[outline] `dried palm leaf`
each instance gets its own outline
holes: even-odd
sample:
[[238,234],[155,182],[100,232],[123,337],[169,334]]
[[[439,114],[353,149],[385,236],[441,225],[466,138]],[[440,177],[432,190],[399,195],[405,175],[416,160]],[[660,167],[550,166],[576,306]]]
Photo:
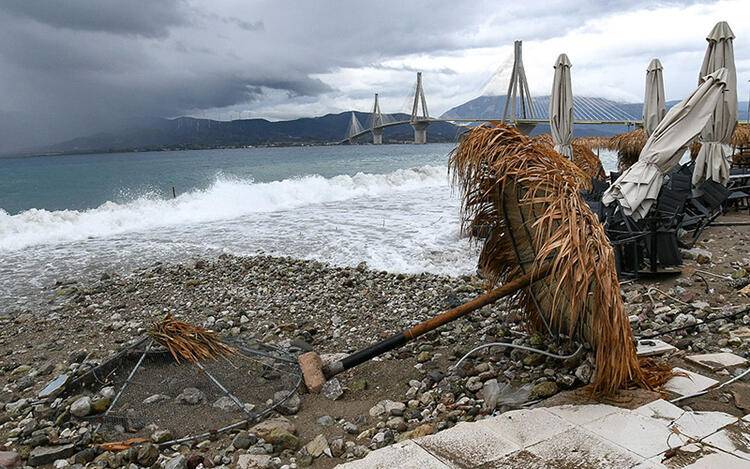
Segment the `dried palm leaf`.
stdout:
[[236,354],[236,349],[225,344],[214,331],[176,320],[170,313],[164,319],[153,324],[148,331],[148,335],[168,350],[178,364],[181,359],[193,363],[200,361],[230,356]]
[[731,144],[733,147],[737,147],[750,146],[750,124],[746,123],[738,123],[735,129],[732,137]]
[[662,369],[648,371],[642,367],[636,355],[631,328],[623,309],[613,252],[603,228],[580,195],[581,189],[587,189],[590,179],[574,164],[545,145],[534,142],[511,127],[498,123],[475,128],[468,133],[451,155],[450,165],[455,184],[461,187],[463,194],[463,229],[471,234],[476,226],[489,226],[488,238],[484,239],[479,261],[480,268],[491,283],[505,282],[518,275],[536,271],[548,261],[552,265],[549,275],[521,292],[519,300],[525,307],[528,323],[535,328],[547,327],[551,333],[565,335],[588,342],[596,351],[596,374],[592,387],[594,394],[606,395],[631,384],[652,389],[670,373]]
[[623,171],[630,167],[637,161],[644,146],[648,138],[646,133],[642,128],[638,128],[629,132],[623,133],[615,136],[610,139],[609,148],[618,152],[618,170]]
[[[599,159],[588,146],[581,143],[578,139],[574,139],[571,145],[573,150],[573,156],[572,160],[588,177],[602,180],[606,178],[606,174]],[[533,141],[550,147],[554,152],[554,143],[550,134],[541,134],[533,138]]]

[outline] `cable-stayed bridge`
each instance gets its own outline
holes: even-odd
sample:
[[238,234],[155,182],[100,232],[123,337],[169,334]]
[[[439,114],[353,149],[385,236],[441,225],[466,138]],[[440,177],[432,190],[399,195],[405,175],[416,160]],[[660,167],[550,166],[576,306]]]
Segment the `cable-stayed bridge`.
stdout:
[[[456,117],[444,116],[440,118],[431,117],[427,109],[427,103],[422,80],[422,73],[418,71],[409,120],[397,119],[381,111],[377,92],[368,122],[363,126],[353,113],[345,138],[340,143],[349,143],[370,133],[373,144],[382,144],[384,128],[410,124],[414,130],[414,143],[427,143],[427,129],[430,123],[445,122],[461,126],[469,126],[484,122],[497,121],[509,122],[528,133],[535,125],[549,123],[549,108],[550,96],[531,97],[521,57],[521,42],[517,40],[514,47],[513,64],[506,95],[497,98],[502,101],[502,113],[498,113],[497,117]],[[640,116],[633,115],[607,99],[578,96],[573,96],[574,124],[585,125],[597,124],[634,126],[640,124]]]

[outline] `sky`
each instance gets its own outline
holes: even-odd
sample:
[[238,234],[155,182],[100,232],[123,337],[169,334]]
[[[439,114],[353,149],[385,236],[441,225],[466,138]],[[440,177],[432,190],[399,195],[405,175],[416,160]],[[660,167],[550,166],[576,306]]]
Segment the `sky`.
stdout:
[[528,0],[523,2],[436,0],[385,1],[180,0],[3,0],[0,4],[0,151],[37,146],[133,125],[149,118],[188,115],[222,120],[255,117],[277,120],[372,108],[373,93],[379,92],[383,113],[408,111],[417,71],[423,71],[428,108],[433,116],[482,94],[496,94],[504,85],[514,40],[522,40],[526,73],[533,96],[550,94],[555,58],[564,51],[571,58],[573,94],[604,97],[627,102],[642,102],[645,70],[651,58],[658,57],[663,63],[667,99],[681,99],[695,87],[709,32],[717,21],[727,20],[734,31],[740,100],[747,100],[750,76],[750,3],[745,0],[708,1]]

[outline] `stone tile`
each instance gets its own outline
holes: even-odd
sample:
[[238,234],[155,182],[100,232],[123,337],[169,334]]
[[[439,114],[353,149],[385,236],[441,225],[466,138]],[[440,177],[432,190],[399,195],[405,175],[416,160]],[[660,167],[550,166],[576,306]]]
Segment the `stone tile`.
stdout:
[[618,407],[601,404],[593,404],[591,405],[565,405],[553,407],[546,407],[544,409],[565,420],[575,425],[582,425],[598,419],[616,412],[626,412]]
[[593,434],[580,428],[574,428],[525,449],[547,462],[548,467],[573,468],[628,468],[644,462],[644,458],[635,454]]
[[646,460],[631,468],[632,469],[667,469],[667,466],[664,465],[658,462],[650,460]]
[[637,347],[637,355],[643,357],[659,355],[678,350],[677,348],[663,341],[656,339],[645,339],[639,341]]
[[664,385],[663,389],[683,396],[702,391],[718,383],[718,381],[708,377],[686,370],[679,368],[674,368],[673,371],[687,374],[687,376],[676,376],[671,379]]
[[450,466],[459,468],[468,467],[478,467],[501,458],[520,449],[518,445],[506,440],[496,433],[476,424],[462,423],[450,429],[414,441],[418,445]]
[[651,458],[672,448],[681,446],[686,442],[686,438],[672,432],[668,427],[666,422],[646,417],[636,412],[615,413],[584,425],[584,428],[607,440],[631,451],[644,458]]
[[748,361],[744,358],[733,353],[723,352],[718,353],[708,354],[702,354],[687,356],[686,359],[714,371],[735,366],[745,365]]
[[503,438],[523,448],[530,446],[573,428],[571,424],[543,408],[520,410],[508,412],[498,416],[478,421],[479,425],[498,434]]
[[695,439],[702,439],[724,427],[737,421],[737,418],[729,414],[721,412],[700,412],[686,411],[664,400],[658,400],[636,409],[637,413],[658,421],[669,426],[673,430],[678,431],[682,434]]
[[665,425],[681,417],[685,411],[679,407],[663,399],[660,399],[644,405],[636,409],[635,412],[646,417],[659,420],[663,420]]
[[408,441],[409,442],[398,443],[372,452],[362,459],[337,466],[339,469],[389,469],[393,468],[414,469],[450,469],[449,467],[415,443]]
[[722,430],[707,437],[702,442],[724,451],[740,458],[750,461],[750,423],[740,419],[737,423],[728,426]]
[[475,468],[464,468],[467,469],[517,469],[521,468],[526,469],[549,469],[547,462],[525,450],[520,450]]

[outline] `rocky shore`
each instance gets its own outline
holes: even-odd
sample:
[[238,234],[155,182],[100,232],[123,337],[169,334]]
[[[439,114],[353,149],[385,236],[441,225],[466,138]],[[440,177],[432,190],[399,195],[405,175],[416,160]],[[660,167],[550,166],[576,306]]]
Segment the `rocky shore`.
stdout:
[[[503,301],[483,309],[382,358],[340,375],[320,396],[300,393],[284,405],[283,414],[236,431],[179,445],[163,446],[167,429],[151,428],[150,442],[130,449],[106,451],[86,417],[104,411],[116,391],[105,387],[41,399],[40,392],[62,375],[72,376],[99,363],[143,335],[150,324],[170,313],[180,320],[202,325],[238,341],[256,340],[294,350],[315,350],[323,354],[349,353],[465,301],[484,291],[481,278],[393,274],[357,267],[333,267],[316,262],[262,256],[243,258],[224,255],[214,259],[200,259],[181,265],[156,265],[124,275],[103,272],[99,281],[83,283],[62,279],[48,291],[49,305],[45,310],[15,311],[0,317],[0,467],[30,466],[69,467],[163,467],[173,469],[189,467],[333,467],[340,462],[365,456],[369,451],[405,439],[433,433],[452,426],[577,389],[588,383],[593,373],[592,358],[585,349],[573,358],[563,360],[497,345],[476,353],[455,370],[452,365],[473,347],[490,342],[514,343],[561,355],[573,354],[579,344],[555,344],[545,337],[529,334],[520,320],[522,312]],[[682,276],[659,281],[626,281],[621,289],[636,336],[655,336],[679,348],[669,360],[688,369],[682,357],[687,353],[729,351],[744,357],[750,356],[750,311],[746,311],[750,294],[750,230],[746,227],[710,227],[696,248],[688,252]],[[713,407],[742,415],[750,411],[746,390],[729,388],[696,406]]]

